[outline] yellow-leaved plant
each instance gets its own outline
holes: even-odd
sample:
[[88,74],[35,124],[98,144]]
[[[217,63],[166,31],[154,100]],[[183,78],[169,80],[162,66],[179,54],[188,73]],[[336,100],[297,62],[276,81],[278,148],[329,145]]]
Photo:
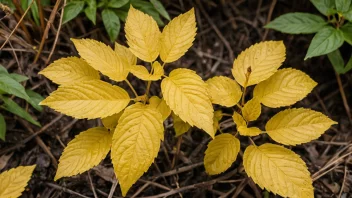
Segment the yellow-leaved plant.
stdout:
[[[69,116],[90,119],[101,118],[104,126],[92,128],[80,133],[68,144],[60,158],[55,180],[85,172],[97,165],[111,152],[111,160],[124,197],[131,187],[148,169],[156,158],[160,148],[160,141],[164,141],[164,129],[163,122],[172,114],[176,136],[180,136],[194,126],[203,130],[213,138],[205,154],[204,165],[209,174],[218,174],[227,170],[236,159],[241,146],[237,134],[225,133],[215,136],[219,128],[219,123],[223,116],[220,110],[214,112],[212,103],[228,107],[238,107],[240,111],[232,115],[240,135],[251,136],[264,134],[258,127],[248,127],[249,122],[258,119],[261,113],[261,106],[278,107],[291,105],[304,97],[316,86],[315,82],[302,72],[292,69],[284,69],[278,70],[285,58],[285,46],[280,41],[269,41],[254,45],[238,56],[234,63],[232,73],[236,80],[221,76],[212,78],[204,82],[200,76],[190,69],[180,68],[172,70],[168,75],[163,72],[166,64],[177,60],[185,54],[192,45],[197,32],[194,9],[173,19],[161,32],[153,18],[135,9],[131,6],[126,20],[125,29],[128,48],[116,43],[113,49],[100,42],[89,39],[72,39],[80,57],[70,57],[57,60],[39,73],[59,84],[59,88],[40,103]],[[299,197],[313,197],[313,189],[310,175],[304,162],[295,154],[282,146],[271,144],[256,145],[254,143],[244,151],[244,166],[247,173],[259,186],[282,196]],[[307,109],[300,108],[283,111],[274,116],[266,125],[266,132],[273,140],[286,145],[296,145],[317,138],[335,122],[320,113]],[[146,81],[146,92],[139,96],[127,78],[130,73],[139,79]],[[119,83],[126,83],[132,90],[134,97],[130,97],[129,93],[121,87],[100,80],[100,73]],[[152,81],[161,81],[160,85],[162,97],[150,96],[149,92]],[[254,97],[246,103],[243,94],[248,86],[257,84]],[[150,64],[150,68],[136,63],[138,58]],[[159,56],[161,61],[156,60]]]

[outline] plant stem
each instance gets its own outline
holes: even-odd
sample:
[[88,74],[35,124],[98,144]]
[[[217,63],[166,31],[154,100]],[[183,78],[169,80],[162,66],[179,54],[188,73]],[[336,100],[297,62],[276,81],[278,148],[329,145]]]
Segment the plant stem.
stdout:
[[255,147],[256,145],[254,141],[253,141],[251,137],[248,137],[251,142]]
[[125,80],[125,81],[131,89],[133,93],[134,93],[137,98],[138,96],[138,95],[131,83],[130,83],[128,79]]

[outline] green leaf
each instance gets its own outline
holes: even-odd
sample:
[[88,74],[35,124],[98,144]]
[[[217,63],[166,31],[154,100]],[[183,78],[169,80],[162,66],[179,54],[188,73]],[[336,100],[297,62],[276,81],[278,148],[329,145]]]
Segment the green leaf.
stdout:
[[[36,25],[40,26],[39,11],[38,6],[35,0],[34,1],[31,7],[31,13],[34,20],[36,24]],[[28,1],[28,6],[29,6],[32,1]]]
[[89,6],[84,9],[85,14],[90,21],[95,25],[96,23],[96,15],[97,9],[96,0],[86,0],[86,1],[88,5]]
[[28,102],[37,110],[41,112],[43,111],[43,107],[38,104],[45,99],[43,98],[45,97],[43,97],[39,94],[31,90],[27,89],[26,92],[28,96],[29,96],[31,100],[29,101]]
[[26,100],[29,101],[30,99],[28,95],[27,95],[23,86],[19,83],[10,77],[8,76],[3,75],[1,76],[0,77],[0,90],[9,94],[11,94]]
[[351,4],[349,11],[348,11],[344,13],[341,14],[349,21],[352,22],[352,6]]
[[2,65],[0,63],[0,74],[8,74],[8,72],[6,68]]
[[344,73],[346,73],[352,69],[352,55],[351,55],[349,60],[345,67],[345,69]]
[[349,9],[351,4],[351,0],[335,0],[336,10],[339,12],[347,12]]
[[153,17],[153,18],[157,23],[159,26],[163,26],[165,25],[161,19],[158,12],[150,2],[148,2],[140,0],[131,0],[131,4],[137,9]]
[[306,13],[302,13],[296,12],[298,13],[290,13],[282,15],[279,17],[275,19],[265,26],[265,28],[270,28],[284,33],[295,34],[305,34],[314,33],[322,29],[327,23],[322,17],[312,14]]
[[5,141],[6,129],[6,123],[4,117],[3,118],[2,114],[0,114],[0,140],[1,138],[4,142]]
[[168,13],[160,1],[156,0],[150,0],[150,1],[154,7],[159,13],[162,16],[166,19],[170,21],[171,20],[169,15]]
[[343,35],[345,41],[348,42],[351,46],[352,44],[352,22],[350,22],[346,24],[341,28],[339,29],[342,31]]
[[64,24],[71,20],[80,14],[83,9],[85,3],[83,2],[85,1],[72,1],[68,3],[67,3],[64,9],[63,20],[63,24]]
[[41,0],[41,3],[43,7],[46,6],[50,6],[51,0]]
[[326,27],[321,30],[314,36],[308,49],[308,51],[306,55],[304,60],[308,59],[309,58],[322,55],[327,54],[337,49],[343,44],[344,40],[343,34],[340,30],[330,27]]
[[336,10],[334,10],[335,6],[335,4],[334,0],[310,0],[311,2],[323,15],[328,16],[336,13]]
[[119,8],[123,6],[129,2],[129,0],[110,0],[108,4],[108,7],[113,8]]
[[128,12],[123,10],[116,10],[115,13],[123,22],[125,22],[128,14]]
[[106,30],[109,36],[111,42],[114,42],[117,38],[118,35],[120,31],[120,22],[119,18],[115,13],[113,10],[108,9],[104,9],[102,13],[102,19]]
[[33,117],[18,105],[12,100],[11,99],[6,97],[2,97],[3,102],[4,100],[4,105],[0,106],[4,109],[22,118],[35,125],[40,126],[41,126],[40,123],[33,119]]
[[29,78],[25,76],[15,73],[12,73],[8,75],[13,79],[18,82],[22,82],[28,80]]
[[328,54],[327,55],[336,72],[340,74],[344,73],[344,61],[339,50],[338,49]]

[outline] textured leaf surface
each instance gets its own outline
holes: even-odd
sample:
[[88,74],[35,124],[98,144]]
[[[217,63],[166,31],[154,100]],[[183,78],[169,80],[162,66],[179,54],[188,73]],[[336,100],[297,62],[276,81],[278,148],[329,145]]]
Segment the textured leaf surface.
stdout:
[[163,136],[163,122],[161,114],[154,109],[140,103],[136,103],[126,108],[118,123],[117,127],[113,136],[113,141],[111,153],[112,161],[117,179],[119,181],[123,196],[125,196],[130,187],[147,171],[157,155],[160,147],[161,133]]
[[109,9],[104,9],[101,14],[103,23],[106,31],[107,31],[108,34],[111,42],[113,42],[117,39],[118,33],[119,35],[121,25],[120,24],[120,20],[119,18],[114,11],[115,10]]
[[158,57],[160,48],[160,44],[159,40],[161,34],[158,26],[155,20],[150,16],[136,9],[131,6],[128,13],[125,26],[125,31],[128,44],[132,53],[142,60],[148,62],[152,62]]
[[131,73],[137,77],[142,80],[149,81],[156,81],[161,79],[162,75],[164,75],[164,70],[162,66],[161,66],[159,62],[155,61],[152,65],[153,70],[152,75],[146,68],[146,67],[138,65],[135,65],[131,66]]
[[253,98],[250,100],[243,106],[242,111],[243,118],[248,121],[253,121],[257,119],[260,116],[261,112],[261,106],[260,102],[257,98]]
[[[276,72],[276,71],[282,64],[285,59],[286,54],[286,50],[284,45],[282,41],[265,41],[251,46],[241,53],[234,62],[233,65],[232,73],[238,83],[242,86],[248,86],[256,84],[268,78]],[[249,70],[250,72],[247,84],[246,82],[246,76]]]
[[244,153],[243,160],[243,164],[246,172],[249,177],[262,188],[284,197],[300,198],[305,197],[310,198],[314,197],[312,182],[309,171],[308,171],[305,162],[296,154],[290,150],[278,145],[268,143],[257,147],[252,145],[248,146]]
[[192,45],[195,38],[197,27],[196,29],[196,24],[194,11],[193,7],[191,10],[185,13],[180,15],[172,20],[169,24],[165,26],[161,35],[160,42],[161,46],[160,51],[160,56],[163,61],[167,63],[172,62],[177,60],[185,54]]
[[299,108],[297,109],[288,109],[280,112],[273,116],[267,123],[265,127],[267,133],[271,138],[277,142],[287,145],[295,145],[305,143],[318,138],[327,130],[331,127],[330,126],[337,123],[329,118],[323,114],[319,112],[308,109]]
[[99,80],[92,80],[76,83],[70,84],[65,86],[61,86],[43,101],[42,100],[41,105],[45,105],[50,107],[59,112],[76,118],[85,118],[92,119],[102,117],[106,117],[114,114],[119,112],[125,108],[128,104],[130,102],[130,98],[127,92],[121,88]]
[[64,150],[59,160],[58,170],[57,171],[54,179],[55,181],[63,177],[68,177],[80,174],[98,165],[106,156],[110,150],[111,145],[112,137],[111,133],[102,127],[96,127],[83,132],[76,136],[73,140],[69,142],[67,146]]
[[163,121],[164,120],[165,120],[170,116],[171,112],[171,110],[167,105],[164,99],[160,99],[160,98],[156,96],[152,96],[149,100],[150,107],[154,108],[159,112],[161,113]]
[[225,133],[214,137],[216,138],[209,142],[207,150],[205,151],[204,164],[207,173],[210,175],[220,174],[228,169],[236,159],[240,149],[240,141],[232,135],[230,134]]
[[[346,24],[342,27],[341,28],[340,30],[342,31],[344,38],[344,40],[350,44],[351,46],[352,44],[352,22],[350,22]],[[352,10],[351,11],[352,13]]]
[[221,76],[216,76],[206,81],[212,103],[217,104],[228,107],[231,107],[237,104],[240,99],[242,95],[242,92],[239,85],[233,80],[227,77]]
[[339,12],[346,12],[350,9],[351,1],[352,0],[335,0],[336,10]]
[[247,128],[246,126],[240,126],[239,125],[238,130],[240,134],[240,135],[245,136],[256,136],[260,134],[261,132],[261,130],[259,128],[255,127],[251,127]]
[[302,13],[296,12],[298,13],[290,13],[282,15],[275,19],[265,26],[265,28],[270,28],[284,33],[295,34],[300,34],[304,33],[305,34],[314,33],[318,31],[328,24],[327,23],[321,16],[320,18],[320,16],[308,13]]
[[129,50],[130,49],[126,47],[115,42],[115,46],[114,50],[118,55],[118,56],[122,57],[126,57],[124,58],[126,59],[129,66],[132,65],[136,65],[137,63],[137,57]]
[[292,105],[293,104],[307,96],[313,89],[317,84],[314,80],[312,80],[309,76],[302,72],[291,68],[282,69],[277,72],[271,77],[265,81],[258,84],[255,88],[253,94],[257,98],[266,106],[274,108],[279,107]]
[[319,31],[313,38],[308,49],[308,51],[305,57],[305,60],[309,58],[327,54],[337,49],[343,44],[344,40],[343,33],[339,30],[332,27],[328,26]]
[[322,14],[326,16],[331,15],[337,12],[333,9],[335,5],[333,4],[335,4],[335,0],[310,0],[313,4]]
[[1,75],[0,78],[0,91],[17,96],[18,97],[24,99],[28,101],[30,100],[29,96],[26,94],[25,89],[21,84],[9,76],[7,75]]
[[104,127],[111,130],[116,128],[119,119],[123,113],[123,111],[120,111],[120,112],[107,117],[101,119]]
[[185,122],[175,114],[173,112],[172,114],[173,122],[173,126],[176,134],[175,136],[177,137],[187,132],[191,127],[191,125],[186,122]]
[[66,58],[62,58],[56,61],[55,61],[39,73],[39,74],[43,75],[51,80],[55,83],[61,85],[70,84],[74,82],[78,82],[81,81],[98,79],[100,78],[99,73],[99,72],[91,67],[87,62],[80,58],[74,57],[70,57]]
[[0,174],[0,197],[3,198],[15,198],[20,197],[32,175],[33,172],[36,166],[34,165],[32,166],[20,166],[16,168],[11,169]]
[[169,77],[162,80],[161,87],[164,99],[170,108],[177,115],[192,126],[196,126],[201,129],[208,133],[212,137],[214,137],[213,122],[213,113],[214,111],[207,91],[206,84],[194,71],[187,69],[175,69],[170,73]]
[[237,129],[241,126],[245,126],[246,128],[247,124],[243,117],[239,113],[235,112],[234,112],[232,117],[234,122],[236,125]]
[[96,41],[92,39],[71,39],[80,55],[87,63],[95,69],[99,71],[103,74],[107,76],[111,79],[117,81],[121,81],[125,80],[128,74],[129,70],[126,63],[126,59],[117,55],[111,48],[103,43]]

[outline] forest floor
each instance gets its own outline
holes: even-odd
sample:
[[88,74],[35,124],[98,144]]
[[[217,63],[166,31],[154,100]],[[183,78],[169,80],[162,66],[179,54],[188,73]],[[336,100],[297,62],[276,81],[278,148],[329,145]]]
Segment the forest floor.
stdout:
[[[313,35],[292,35],[284,34],[262,27],[269,21],[285,13],[296,12],[319,13],[312,4],[305,0],[273,0],[267,1],[259,0],[218,1],[198,0],[192,1],[182,0],[176,1],[164,0],[163,3],[172,18],[195,7],[198,31],[194,44],[184,57],[168,66],[169,70],[180,67],[194,69],[204,79],[218,75],[232,76],[231,71],[234,58],[242,51],[253,44],[266,40],[283,40],[287,51],[286,60],[282,67],[291,67],[304,71],[319,84],[305,99],[295,104],[294,107],[306,107],[322,112],[340,124],[333,126],[317,140],[291,148],[306,162],[313,179],[316,197],[352,197],[352,124],[347,114],[350,110],[343,99],[352,106],[352,72],[337,77],[326,56],[303,60]],[[101,124],[100,120],[78,120],[58,113],[46,107],[42,114],[27,106],[30,113],[41,123],[43,127],[36,127],[19,118],[4,112],[8,128],[5,142],[0,140],[0,171],[21,165],[38,165],[22,197],[94,197],[93,191],[100,197],[108,197],[111,191],[115,197],[122,197],[115,178],[109,156],[98,166],[88,172],[72,177],[53,181],[56,172],[58,160],[65,146],[74,136],[87,129]],[[159,154],[154,163],[129,191],[128,197],[276,197],[259,188],[245,173],[242,164],[242,150],[236,161],[229,170],[222,174],[214,176],[207,176],[203,164],[204,152],[210,139],[205,133],[195,128],[180,138],[176,138],[170,121],[166,121],[165,139],[162,143]],[[92,38],[111,45],[104,29],[102,21],[98,18],[97,25],[93,26],[84,15],[81,15],[58,30],[60,18],[58,12],[37,61],[34,62],[42,36],[40,32],[30,31],[34,43],[28,43],[19,30],[13,34],[10,41],[0,53],[0,63],[10,71],[26,75],[30,80],[24,85],[46,97],[58,86],[37,73],[54,60],[65,57],[78,55],[70,38]],[[0,21],[0,45],[16,26],[18,19],[13,16],[8,16]],[[270,117],[280,110],[263,107],[260,121],[256,122],[261,129]],[[145,84],[133,79],[132,84],[141,95],[145,90]],[[224,119],[220,126],[226,131],[234,131],[235,127],[229,123],[229,119]],[[117,42],[126,45],[123,25]],[[260,136],[255,141],[260,144],[271,140],[266,136]],[[342,50],[343,54],[352,54],[351,47],[343,46]],[[44,9],[45,18],[48,19],[53,7]],[[152,85],[151,93],[159,94],[159,87]],[[242,148],[250,144],[246,138],[241,141]],[[23,101],[18,100],[22,107],[27,107]],[[58,32],[58,41],[55,43],[55,37]],[[342,88],[346,94],[342,97],[341,92]],[[25,25],[31,28],[31,23]],[[120,85],[127,88],[125,84]]]

